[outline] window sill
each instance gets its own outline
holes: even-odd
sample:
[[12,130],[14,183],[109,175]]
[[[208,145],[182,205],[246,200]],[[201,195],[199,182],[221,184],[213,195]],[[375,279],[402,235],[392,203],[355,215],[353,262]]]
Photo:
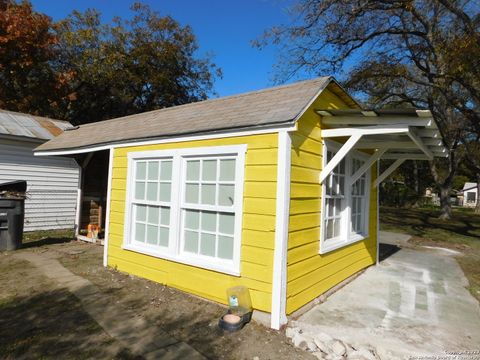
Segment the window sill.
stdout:
[[230,275],[239,277],[240,273],[239,269],[234,269],[233,264],[223,264],[215,263],[215,259],[193,259],[192,256],[186,256],[182,255],[176,256],[169,254],[164,253],[156,249],[147,246],[143,246],[136,244],[123,244],[122,249],[151,256],[162,259],[196,267],[198,268],[210,270]]
[[346,239],[344,238],[331,239],[330,241],[331,243],[325,246],[320,246],[320,250],[319,252],[320,254],[324,254],[355,243],[364,240],[369,237],[367,233],[366,235],[360,234],[355,234]]

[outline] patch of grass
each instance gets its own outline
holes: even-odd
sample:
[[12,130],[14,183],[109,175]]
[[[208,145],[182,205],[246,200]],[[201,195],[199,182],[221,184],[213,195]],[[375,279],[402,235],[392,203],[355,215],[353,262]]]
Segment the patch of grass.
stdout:
[[43,230],[39,231],[25,232],[22,239],[23,247],[26,248],[53,244],[71,241],[74,237],[74,233],[73,229],[63,229],[59,230]]
[[9,359],[126,359],[130,360],[136,358],[117,341],[106,333],[84,309],[78,299],[65,289],[58,288],[56,284],[41,273],[29,262],[16,259],[6,253],[0,254],[0,359]]
[[470,285],[469,289],[473,295],[480,301],[480,215],[474,213],[473,209],[458,208],[453,210],[453,217],[449,220],[443,220],[439,219],[440,211],[435,208],[403,209],[387,207],[382,207],[380,211],[380,226],[381,230],[405,233],[413,236],[411,242],[418,244],[438,246],[452,248],[462,252],[462,256],[458,256],[457,260],[469,281]]

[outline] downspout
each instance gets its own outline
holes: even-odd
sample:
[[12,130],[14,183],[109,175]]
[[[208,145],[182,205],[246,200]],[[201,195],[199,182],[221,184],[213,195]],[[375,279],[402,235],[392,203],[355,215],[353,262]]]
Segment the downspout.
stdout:
[[287,266],[288,232],[289,216],[290,195],[291,151],[291,139],[290,134],[286,131],[280,131],[278,134],[277,176],[276,207],[276,215],[275,238],[272,286],[271,323],[271,328],[279,330],[281,326],[287,323],[286,308]]
[[107,195],[106,205],[105,228],[104,243],[103,266],[107,268],[108,262],[108,249],[110,221],[110,216],[111,194],[112,179],[113,159],[114,149],[112,146],[109,150],[109,159],[108,172]]

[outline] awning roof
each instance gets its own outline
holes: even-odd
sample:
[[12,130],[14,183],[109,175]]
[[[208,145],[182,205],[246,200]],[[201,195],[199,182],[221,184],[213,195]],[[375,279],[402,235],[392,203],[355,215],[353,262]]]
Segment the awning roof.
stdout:
[[[436,157],[447,157],[448,153],[436,124],[429,110],[407,109],[358,110],[328,110],[316,109],[317,113],[322,116],[322,123],[330,129],[378,129],[378,132],[361,138],[353,147],[357,149],[387,149],[382,158],[399,159],[397,158],[423,159],[427,160]],[[408,127],[409,132],[394,131],[390,130]]]
[[366,149],[375,150],[368,160],[352,177],[351,181],[354,182],[377,161],[383,159],[395,159],[394,163],[376,179],[374,186],[376,186],[406,160],[431,160],[435,157],[447,157],[448,153],[443,143],[441,135],[429,110],[407,109],[363,110],[352,109],[344,110],[317,109],[315,110],[322,118],[322,124],[326,127],[321,134],[322,138],[348,138],[337,153],[323,168],[320,175],[320,182],[324,181],[330,173],[352,149]]

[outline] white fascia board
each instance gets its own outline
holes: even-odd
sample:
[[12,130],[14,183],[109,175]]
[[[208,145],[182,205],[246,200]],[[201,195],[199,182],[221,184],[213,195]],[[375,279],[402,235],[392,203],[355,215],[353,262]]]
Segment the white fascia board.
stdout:
[[392,125],[415,126],[423,126],[429,128],[435,127],[435,124],[433,118],[404,117],[396,116],[332,116],[322,115],[322,123],[326,125],[332,126],[339,125]]
[[392,134],[397,134],[408,133],[410,127],[403,125],[396,125],[382,126],[378,126],[356,127],[351,127],[332,129],[325,129],[321,131],[321,137],[326,138],[351,136],[360,134],[361,135],[379,135],[383,134],[387,135]]
[[278,134],[277,177],[276,208],[275,242],[274,251],[274,257],[272,283],[271,322],[271,328],[279,330],[281,326],[287,323],[286,310],[287,263],[289,211],[290,197],[291,155],[291,139],[290,135],[287,131],[283,131]]
[[107,189],[106,210],[105,226],[104,235],[104,245],[103,262],[103,266],[107,268],[108,262],[108,251],[109,241],[110,219],[110,212],[111,200],[112,184],[113,162],[114,149],[110,147],[109,152],[108,177]]
[[336,84],[340,86],[331,76],[330,79],[323,84],[316,93],[309,101],[303,109],[297,115],[294,120],[295,124],[307,110],[313,103],[318,97],[328,86],[331,82],[335,82]]
[[111,148],[122,148],[126,147],[150,145],[179,142],[196,141],[244,136],[264,134],[273,133],[277,133],[283,131],[293,131],[297,130],[296,123],[283,126],[274,127],[266,129],[262,129],[245,131],[236,131],[210,134],[192,135],[181,136],[140,141],[130,141],[122,143],[116,143],[100,145],[95,145],[83,148],[73,149],[70,150],[38,151],[33,152],[35,156],[44,156],[67,155],[86,153],[96,151],[107,150]]

